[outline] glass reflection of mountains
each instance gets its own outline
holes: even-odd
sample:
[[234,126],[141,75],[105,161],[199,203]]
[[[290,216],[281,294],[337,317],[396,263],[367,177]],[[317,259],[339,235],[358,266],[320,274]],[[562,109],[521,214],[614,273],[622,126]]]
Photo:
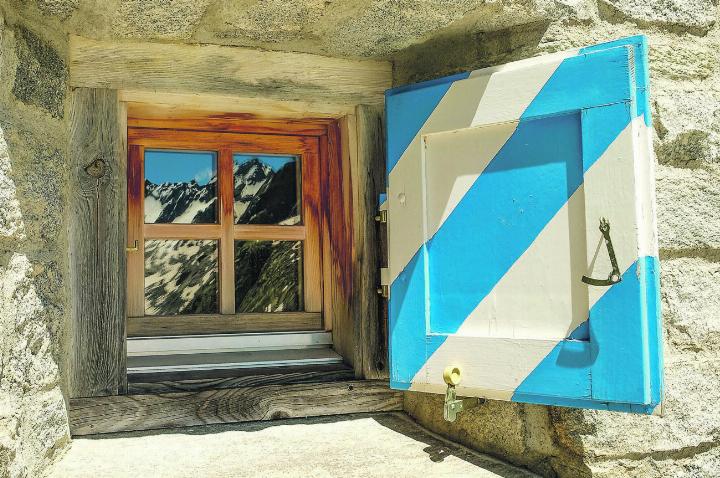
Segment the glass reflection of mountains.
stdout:
[[[180,240],[146,241],[145,256],[145,307],[147,315],[160,315],[218,313],[217,256],[216,241]],[[268,312],[302,310],[301,280],[302,250],[301,243],[272,241],[235,241],[236,312]],[[240,224],[299,224],[300,220],[298,161],[291,157],[266,157],[234,155],[234,199],[235,223]],[[207,166],[213,164],[205,161],[205,176],[200,167],[184,169],[185,180],[176,172],[164,175],[176,181],[161,181],[163,174],[151,174],[145,182],[145,222],[150,223],[215,223],[217,215],[217,178],[212,167],[211,174],[207,174]]]

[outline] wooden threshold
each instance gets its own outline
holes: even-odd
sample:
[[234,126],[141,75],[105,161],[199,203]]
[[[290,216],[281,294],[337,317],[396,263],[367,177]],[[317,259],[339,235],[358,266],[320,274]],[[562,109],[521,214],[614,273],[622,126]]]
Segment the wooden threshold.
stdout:
[[116,432],[171,428],[215,424],[355,413],[361,413],[403,410],[403,392],[389,389],[386,382],[372,381],[343,381],[343,382],[277,385],[159,394],[113,396],[71,399],[69,405],[69,418],[71,434],[76,436]]
[[298,331],[323,330],[322,315],[318,312],[277,312],[275,313],[243,313],[231,315],[212,314],[202,315],[163,316],[129,317],[127,321],[127,333],[129,337],[148,336],[162,336],[196,334],[231,333]]
[[205,390],[222,389],[268,385],[285,385],[305,383],[316,383],[355,380],[354,369],[344,364],[327,364],[329,365],[291,366],[245,369],[228,369],[204,371],[180,372],[171,372],[151,374],[128,374],[128,394],[138,394],[180,392],[196,392]]

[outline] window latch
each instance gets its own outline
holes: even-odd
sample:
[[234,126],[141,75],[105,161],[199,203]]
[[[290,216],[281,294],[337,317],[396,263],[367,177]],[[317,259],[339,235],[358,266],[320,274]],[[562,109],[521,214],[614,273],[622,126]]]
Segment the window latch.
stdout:
[[457,399],[456,386],[461,382],[460,369],[457,367],[447,366],[443,373],[443,378],[447,386],[444,403],[443,414],[443,418],[450,423],[456,421],[458,414],[464,410],[476,407],[480,404],[480,399],[474,398]]
[[599,229],[604,239],[606,245],[612,268],[612,270],[607,279],[601,279],[593,278],[583,275],[582,280],[584,283],[595,286],[610,286],[620,282],[622,279],[612,243],[610,235],[610,225],[606,218],[601,218]]
[[134,240],[134,242],[132,246],[126,246],[126,252],[135,252],[139,251],[139,245],[138,240]]

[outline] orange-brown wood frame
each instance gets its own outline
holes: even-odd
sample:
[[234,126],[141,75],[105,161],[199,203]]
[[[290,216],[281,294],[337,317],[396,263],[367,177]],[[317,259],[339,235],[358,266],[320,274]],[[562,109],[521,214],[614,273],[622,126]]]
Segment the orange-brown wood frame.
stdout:
[[[330,329],[331,296],[325,291],[330,258],[322,256],[331,249],[325,242],[332,239],[324,230],[328,225],[330,193],[329,176],[321,161],[338,156],[327,151],[327,130],[334,128],[331,122],[314,121],[305,123],[295,121],[285,124],[280,121],[243,121],[238,118],[217,118],[200,121],[184,120],[163,122],[157,119],[147,120],[128,117],[128,124],[128,294],[128,321],[144,317],[144,241],[148,239],[210,239],[219,241],[219,313],[226,315],[235,314],[234,279],[234,240],[301,240],[304,245],[304,312],[324,313],[326,329]],[[213,151],[217,153],[219,216],[217,224],[144,224],[144,151],[148,148]],[[293,155],[300,157],[302,190],[303,224],[295,226],[260,225],[234,225],[232,153],[279,154]],[[139,320],[128,329],[134,331],[132,335],[152,335],[151,331],[144,333],[142,324],[148,322]],[[189,333],[203,333],[201,319],[197,328]],[[287,330],[298,330],[291,323]],[[274,330],[283,329],[275,323]]]

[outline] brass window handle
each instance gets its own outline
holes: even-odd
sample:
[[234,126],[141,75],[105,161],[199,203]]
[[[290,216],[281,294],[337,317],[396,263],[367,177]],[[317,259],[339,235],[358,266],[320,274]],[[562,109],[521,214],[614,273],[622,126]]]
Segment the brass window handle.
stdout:
[[134,240],[134,242],[133,246],[126,246],[126,252],[135,252],[139,251],[139,244],[138,240]]

